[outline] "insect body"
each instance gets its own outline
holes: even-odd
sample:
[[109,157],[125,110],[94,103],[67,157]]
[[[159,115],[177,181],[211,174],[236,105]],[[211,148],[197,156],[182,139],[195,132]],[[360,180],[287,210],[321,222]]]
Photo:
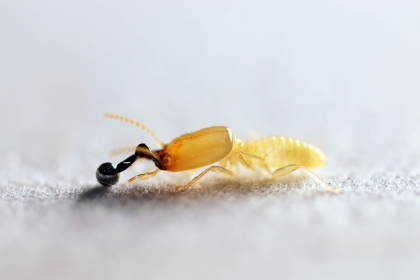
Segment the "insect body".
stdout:
[[[273,136],[251,141],[243,141],[233,135],[230,129],[224,126],[216,126],[206,128],[179,136],[168,144],[161,143],[154,134],[143,125],[123,117],[105,113],[105,117],[112,118],[131,123],[145,130],[163,149],[151,151],[145,143],[137,146],[135,153],[117,165],[105,163],[98,168],[96,174],[98,181],[103,185],[107,186],[115,184],[118,180],[119,174],[130,166],[138,159],[145,158],[153,161],[157,169],[151,172],[139,174],[128,180],[130,182],[138,178],[145,178],[153,176],[160,170],[175,172],[189,170],[211,165],[197,176],[184,186],[179,186],[175,190],[182,190],[188,188],[208,172],[212,171],[225,176],[232,177],[237,174],[240,165],[253,172],[257,166],[265,174],[274,179],[300,169],[330,191],[339,192],[337,188],[330,186],[306,168],[314,167],[322,165],[326,159],[320,149],[310,144],[294,139],[281,136]],[[218,163],[220,165],[212,165]]]

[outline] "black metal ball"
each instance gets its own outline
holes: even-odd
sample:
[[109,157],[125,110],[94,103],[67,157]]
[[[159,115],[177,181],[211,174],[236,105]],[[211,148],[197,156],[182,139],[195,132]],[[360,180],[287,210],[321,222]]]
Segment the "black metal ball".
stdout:
[[119,173],[116,172],[116,170],[115,166],[111,163],[107,162],[100,165],[96,171],[96,177],[99,183],[104,186],[109,186],[113,185],[117,183],[119,179]]

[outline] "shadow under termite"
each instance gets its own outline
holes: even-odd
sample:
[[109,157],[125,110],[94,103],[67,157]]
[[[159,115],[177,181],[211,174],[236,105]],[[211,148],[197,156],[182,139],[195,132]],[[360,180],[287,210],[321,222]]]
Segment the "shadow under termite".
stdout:
[[186,201],[186,200],[198,202],[206,200],[219,199],[233,199],[231,198],[239,199],[254,196],[274,195],[291,196],[301,195],[302,192],[308,195],[324,195],[329,193],[321,189],[302,189],[301,183],[306,180],[297,178],[292,178],[284,180],[273,181],[268,179],[266,180],[255,180],[247,178],[243,178],[240,180],[235,180],[224,178],[212,178],[206,182],[203,182],[184,191],[175,191],[176,183],[168,185],[162,183],[162,187],[152,187],[147,181],[132,184],[125,187],[117,186],[104,187],[99,184],[80,193],[77,200],[80,203],[86,203],[95,201],[123,203],[129,201],[134,201],[138,203],[146,203],[151,202],[155,203],[171,201],[176,202]]
[[100,185],[97,185],[97,186],[82,191],[80,195],[79,193],[78,200],[80,202],[93,200],[99,198],[103,198],[107,196],[110,192],[110,187],[104,187]]
[[147,184],[143,186],[130,186],[125,188],[112,186],[107,187],[99,185],[84,190],[78,195],[77,200],[78,203],[102,202],[119,201],[125,201],[132,200],[140,202],[154,201],[161,200],[165,200],[171,197],[177,196],[182,194],[180,192],[172,191],[166,189],[162,190],[158,188],[149,188]]

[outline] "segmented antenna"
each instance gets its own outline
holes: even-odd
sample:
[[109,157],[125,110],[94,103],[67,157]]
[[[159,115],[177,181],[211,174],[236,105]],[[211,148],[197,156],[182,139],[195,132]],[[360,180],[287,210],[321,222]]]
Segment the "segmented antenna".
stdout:
[[117,115],[106,113],[105,112],[104,117],[109,118],[110,118],[126,122],[137,127],[138,127],[143,130],[152,137],[155,142],[161,147],[163,148],[165,145],[164,143],[160,141],[157,137],[152,131],[142,124],[139,123],[128,118]]

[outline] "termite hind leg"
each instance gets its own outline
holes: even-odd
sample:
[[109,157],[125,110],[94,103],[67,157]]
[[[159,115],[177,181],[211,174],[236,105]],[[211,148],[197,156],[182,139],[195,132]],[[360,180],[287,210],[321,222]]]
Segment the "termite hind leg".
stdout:
[[277,169],[272,172],[272,176],[273,178],[277,178],[288,174],[298,169],[302,170],[305,173],[321,185],[327,190],[330,192],[337,193],[341,193],[341,191],[339,188],[331,186],[316,175],[315,174],[304,167],[300,165],[292,164],[291,164],[278,169]]
[[179,186],[175,188],[175,191],[179,191],[188,189],[190,187],[207,173],[210,171],[229,177],[233,177],[234,175],[231,171],[223,167],[219,166],[212,166],[206,169],[201,173],[184,186]]
[[158,169],[155,169],[155,170],[151,172],[147,172],[145,173],[139,174],[129,179],[128,182],[131,182],[137,179],[145,180],[150,178],[151,177],[155,176],[160,169],[156,168]]

